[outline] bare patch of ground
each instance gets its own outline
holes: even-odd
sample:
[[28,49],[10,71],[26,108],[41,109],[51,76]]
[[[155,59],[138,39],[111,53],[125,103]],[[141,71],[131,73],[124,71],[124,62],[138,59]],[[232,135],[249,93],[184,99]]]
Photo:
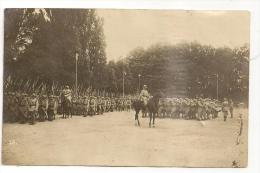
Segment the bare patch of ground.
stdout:
[[[134,112],[116,112],[90,117],[75,116],[71,119],[58,119],[52,122],[42,122],[34,125],[22,124],[3,124],[3,143],[2,160],[3,164],[12,165],[95,165],[118,166],[166,166],[189,167],[232,167],[232,162],[235,161],[238,167],[247,167],[247,109],[236,109],[234,119],[228,118],[227,122],[224,122],[221,113],[218,119],[206,121],[202,123],[194,120],[162,119],[156,119],[156,128],[149,128],[147,118],[141,118],[141,128],[134,125]],[[240,126],[238,119],[238,112],[243,112],[244,116],[244,126],[240,144],[236,146],[236,140]]]

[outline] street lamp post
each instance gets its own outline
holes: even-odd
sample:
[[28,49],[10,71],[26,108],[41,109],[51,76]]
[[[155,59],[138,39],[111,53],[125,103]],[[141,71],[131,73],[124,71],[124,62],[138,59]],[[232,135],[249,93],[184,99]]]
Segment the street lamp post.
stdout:
[[75,71],[76,69],[75,78],[75,86],[76,90],[75,88],[76,92],[76,96],[78,96],[78,92],[77,89],[78,91],[78,87],[77,84],[78,86],[77,75],[78,71],[77,67],[78,61],[78,53],[76,53],[75,58]]
[[138,83],[139,81],[138,86],[138,92],[140,92],[140,79],[141,75],[139,73],[138,76]]
[[125,89],[124,85],[125,81],[124,82],[126,73],[123,71],[123,99],[125,94]]
[[219,97],[219,76],[217,72],[216,76],[217,84],[217,101]]

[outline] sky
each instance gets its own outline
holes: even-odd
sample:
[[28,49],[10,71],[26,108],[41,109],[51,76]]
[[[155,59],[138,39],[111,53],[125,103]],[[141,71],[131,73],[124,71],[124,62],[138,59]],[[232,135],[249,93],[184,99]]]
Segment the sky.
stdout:
[[196,41],[202,44],[211,45],[215,47],[220,47],[227,46],[232,48],[240,46],[250,42],[250,14],[245,11],[195,11],[173,10],[110,10],[98,9],[97,11],[98,15],[104,19],[104,28],[105,38],[107,46],[106,45],[107,60],[118,60],[128,55],[130,51],[138,47],[148,48],[150,46],[159,43],[173,44]]

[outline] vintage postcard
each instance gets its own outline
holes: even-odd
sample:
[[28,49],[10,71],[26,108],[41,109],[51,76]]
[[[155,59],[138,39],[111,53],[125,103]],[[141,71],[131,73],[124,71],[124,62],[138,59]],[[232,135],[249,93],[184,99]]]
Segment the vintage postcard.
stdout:
[[250,29],[250,13],[246,11],[200,11],[166,10],[72,9],[13,9],[4,10],[4,44],[3,109],[2,164],[7,165],[73,165],[96,166],[141,166],[172,167],[222,167],[232,168],[247,167],[248,149],[248,120]]

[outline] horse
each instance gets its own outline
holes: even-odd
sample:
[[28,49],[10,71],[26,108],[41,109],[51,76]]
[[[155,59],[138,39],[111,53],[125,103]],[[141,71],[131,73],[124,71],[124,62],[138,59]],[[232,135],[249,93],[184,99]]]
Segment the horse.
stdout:
[[147,105],[148,112],[150,120],[149,121],[149,126],[151,129],[151,122],[153,119],[153,127],[155,127],[155,118],[156,114],[158,114],[159,105],[159,101],[160,97],[159,95],[155,95],[155,96],[149,99]]
[[155,96],[150,98],[147,103],[147,105],[145,105],[143,101],[139,99],[137,99],[133,100],[132,105],[132,106],[135,111],[135,122],[136,120],[139,127],[140,125],[139,116],[138,116],[140,111],[143,110],[147,110],[150,119],[149,123],[149,127],[151,127],[151,122],[153,119],[153,126],[154,128],[155,118],[156,114],[158,114],[159,104],[159,100],[160,96],[159,95],[155,95]]
[[148,101],[147,100],[146,106],[142,100],[143,103],[143,106],[141,110],[142,110],[142,115],[143,119],[145,117],[147,117],[148,111],[147,105]]
[[139,117],[138,116],[140,111],[143,109],[144,105],[143,101],[142,101],[139,99],[135,99],[134,101],[133,99],[132,106],[134,108],[135,112],[135,122],[136,120],[139,127],[140,125]]
[[72,119],[72,105],[71,101],[62,94],[61,97],[61,106],[63,118],[67,119],[66,118],[68,117],[68,119],[70,114]]

